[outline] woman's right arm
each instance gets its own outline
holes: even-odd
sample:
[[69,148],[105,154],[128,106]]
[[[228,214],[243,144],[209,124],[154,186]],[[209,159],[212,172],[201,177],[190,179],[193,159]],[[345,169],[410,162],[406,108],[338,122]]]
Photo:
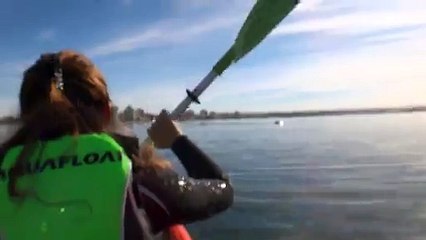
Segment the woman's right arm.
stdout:
[[[164,206],[168,213],[167,219],[154,219],[155,225],[164,225],[162,226],[155,226],[155,229],[162,229],[173,224],[181,223],[183,224],[206,219],[227,209],[233,204],[233,189],[227,180],[215,179],[196,179],[189,177],[180,176],[171,169],[161,169],[143,168],[138,172],[136,181],[143,184],[139,187],[140,192],[147,194],[146,190],[148,190],[148,194],[150,198],[155,198]],[[149,192],[154,194],[155,197],[149,194]]]
[[228,179],[217,164],[211,159],[206,154],[184,135],[181,132],[172,120],[166,111],[162,111],[156,120],[148,130],[148,135],[154,143],[156,148],[164,149],[167,148],[171,149],[176,155],[184,166],[190,177],[198,179],[215,179],[228,181]]
[[171,148],[180,160],[187,171],[189,177],[180,176],[172,169],[141,169],[138,175],[138,182],[141,182],[150,191],[156,194],[161,201],[165,203],[174,224],[179,223],[188,223],[208,218],[229,208],[233,203],[234,192],[229,180],[220,167],[200,149],[185,136],[181,134],[169,117],[166,112],[162,112],[148,131],[150,137],[158,148]]
[[197,179],[214,179],[218,180],[229,181],[228,177],[216,163],[206,154],[191,141],[187,136],[182,135],[177,137],[173,144],[171,148],[182,164],[190,177]]
[[138,190],[140,193],[151,221],[152,230],[156,233],[174,224],[185,224],[206,219],[224,211],[230,207],[233,203],[233,189],[227,177],[217,165],[203,152],[185,136],[179,136],[173,144],[172,149],[181,161],[187,170],[189,177],[180,176],[172,168],[138,167],[135,181],[139,183]]

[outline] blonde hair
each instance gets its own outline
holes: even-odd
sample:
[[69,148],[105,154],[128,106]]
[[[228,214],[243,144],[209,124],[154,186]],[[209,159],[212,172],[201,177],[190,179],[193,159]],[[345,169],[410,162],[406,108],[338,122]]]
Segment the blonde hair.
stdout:
[[155,150],[154,146],[150,144],[143,144],[140,149],[138,161],[134,162],[137,167],[145,168],[164,169],[172,168],[172,166],[171,162],[166,159],[162,156],[158,154]]

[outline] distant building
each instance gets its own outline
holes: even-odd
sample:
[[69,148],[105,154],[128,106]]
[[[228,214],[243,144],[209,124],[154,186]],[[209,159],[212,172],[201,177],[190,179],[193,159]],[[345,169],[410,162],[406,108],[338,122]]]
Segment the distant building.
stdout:
[[199,116],[200,119],[207,119],[208,117],[208,111],[204,109],[200,111]]
[[130,106],[128,106],[124,109],[123,114],[124,121],[133,121],[134,119],[134,111],[133,107],[129,105]]
[[145,119],[145,113],[143,109],[139,108],[137,108],[134,113],[134,120],[137,121],[141,121]]
[[195,116],[195,112],[192,110],[190,109],[186,111],[185,114],[192,117]]
[[216,117],[216,112],[212,111],[210,111],[208,115],[208,118],[211,119],[215,119]]
[[117,118],[118,116],[118,120],[123,121],[121,122],[125,121],[124,114],[125,113],[122,112],[118,113]]
[[12,116],[3,116],[5,117],[0,117],[0,124],[10,124],[18,122],[20,120],[16,117]]
[[235,111],[234,114],[234,118],[238,118],[236,119],[241,118],[241,113],[239,111]]
[[112,115],[115,116],[119,115],[118,114],[119,109],[118,106],[112,106],[111,111],[112,111]]
[[179,120],[183,121],[188,120],[194,119],[195,116],[195,112],[192,110],[188,110],[186,111],[182,114],[180,115]]

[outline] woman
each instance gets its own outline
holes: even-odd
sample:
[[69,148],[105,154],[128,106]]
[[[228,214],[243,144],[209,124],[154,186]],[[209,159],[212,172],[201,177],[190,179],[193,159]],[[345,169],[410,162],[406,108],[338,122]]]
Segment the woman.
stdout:
[[[113,137],[126,145],[126,151],[104,131],[110,131],[111,117],[111,106],[106,84],[102,75],[90,61],[82,55],[71,51],[63,51],[56,54],[45,54],[25,72],[19,98],[21,126],[15,134],[0,146],[0,239],[60,239],[119,239],[151,239],[149,224],[141,215],[137,205],[140,195],[135,193],[128,183],[131,175],[130,159],[126,155],[137,149],[137,141],[115,134]],[[182,138],[176,135],[174,129],[159,129],[161,122],[168,123],[167,121],[160,121],[149,131],[157,147],[166,147]],[[157,223],[154,229],[163,228],[176,223],[194,221],[189,217],[183,219],[176,214],[162,225]],[[137,181],[143,184],[148,175],[148,170],[145,176],[137,177]],[[185,147],[178,147],[179,151],[186,151]],[[232,193],[232,189],[228,187],[223,189]],[[159,175],[154,175],[148,179],[153,180]],[[171,207],[170,199],[165,198]],[[147,189],[154,188],[148,184]],[[197,219],[203,218],[201,213]],[[138,168],[139,173],[145,172]]]
[[233,190],[228,178],[218,166],[202,151],[185,136],[181,132],[172,121],[167,113],[163,111],[156,120],[148,131],[151,140],[155,143],[155,147],[162,149],[167,148],[171,149],[179,159],[188,173],[188,177],[180,176],[173,170],[170,162],[156,154],[152,145],[146,144],[142,146],[139,156],[133,156],[135,163],[135,180],[138,184],[138,189],[140,193],[140,201],[146,212],[151,226],[151,230],[156,234],[163,230],[174,230],[177,224],[185,224],[208,218],[229,208],[233,202]]
[[106,83],[103,76],[89,60],[82,55],[71,51],[63,51],[58,53],[42,55],[30,68],[25,71],[19,97],[21,126],[15,134],[0,146],[0,239],[71,239],[152,239],[147,222],[138,213],[132,188],[128,185],[131,175],[131,162],[120,145],[104,132],[111,118],[111,107]]

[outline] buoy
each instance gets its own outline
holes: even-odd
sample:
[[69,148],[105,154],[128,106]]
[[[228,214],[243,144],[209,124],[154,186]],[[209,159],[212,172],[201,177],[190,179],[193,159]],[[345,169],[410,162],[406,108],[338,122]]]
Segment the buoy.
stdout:
[[284,121],[282,120],[276,120],[275,123],[276,125],[283,126],[284,125]]

